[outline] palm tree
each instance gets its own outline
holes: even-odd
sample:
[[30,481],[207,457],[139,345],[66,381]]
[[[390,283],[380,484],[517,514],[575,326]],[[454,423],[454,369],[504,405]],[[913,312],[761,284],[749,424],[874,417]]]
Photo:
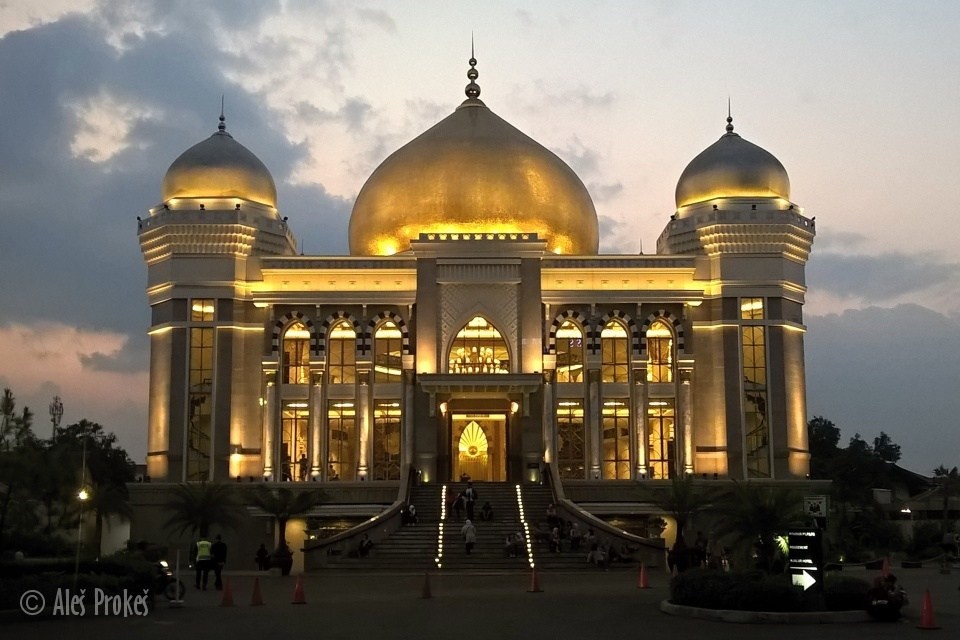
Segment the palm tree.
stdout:
[[738,482],[734,479],[734,490],[719,507],[719,521],[716,533],[721,537],[730,536],[736,545],[749,550],[755,547],[759,566],[768,572],[773,572],[778,549],[777,538],[791,528],[807,524],[807,517],[803,512],[801,495],[793,490]]
[[241,521],[239,505],[234,498],[234,494],[230,486],[219,483],[209,483],[189,484],[183,483],[173,489],[171,498],[162,507],[172,513],[164,526],[174,528],[181,534],[188,532],[192,535],[196,534],[202,537],[208,537],[210,528],[215,525],[224,528],[235,528]]
[[95,557],[99,558],[101,554],[104,520],[111,515],[119,516],[122,521],[127,522],[133,517],[133,510],[129,502],[129,494],[126,485],[106,484],[93,489],[89,504],[95,515]]
[[292,562],[292,555],[287,545],[285,530],[287,522],[291,519],[304,514],[322,501],[322,495],[319,490],[313,489],[295,492],[286,488],[280,488],[274,491],[270,489],[265,485],[257,485],[252,500],[254,504],[274,518],[278,529],[279,536],[278,545],[273,555],[274,565],[280,567],[285,575],[289,573]]
[[940,486],[943,500],[943,533],[950,532],[949,505],[949,500],[952,495],[960,490],[960,472],[956,466],[949,470],[943,465],[939,465],[933,472],[937,482]]
[[653,497],[654,504],[673,517],[676,523],[676,538],[672,550],[673,558],[679,565],[680,570],[685,569],[689,564],[687,555],[684,531],[687,525],[696,514],[706,510],[716,495],[713,488],[695,486],[692,475],[672,478],[670,489],[668,493]]

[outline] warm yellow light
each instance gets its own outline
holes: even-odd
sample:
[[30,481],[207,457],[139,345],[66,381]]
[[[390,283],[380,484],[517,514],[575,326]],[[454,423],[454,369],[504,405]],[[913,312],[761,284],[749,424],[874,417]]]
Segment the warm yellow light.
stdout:
[[510,410],[512,414],[515,414],[519,409],[519,404],[515,401],[510,403]]
[[620,323],[611,321],[604,328],[601,333],[601,338],[627,338],[627,333],[624,327]]
[[77,498],[81,501],[85,501],[90,498],[90,494],[88,490],[84,487],[79,490],[77,494]]

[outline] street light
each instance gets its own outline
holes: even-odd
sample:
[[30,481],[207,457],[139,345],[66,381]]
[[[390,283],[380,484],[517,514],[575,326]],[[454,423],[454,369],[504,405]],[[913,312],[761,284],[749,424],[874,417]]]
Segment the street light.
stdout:
[[91,498],[91,491],[86,485],[85,473],[86,467],[86,438],[84,433],[82,443],[82,458],[81,479],[80,486],[76,495],[79,502],[79,514],[77,544],[75,562],[74,590],[76,590],[78,578],[83,529],[83,517],[84,503]]
[[56,435],[56,431],[60,424],[64,410],[63,404],[59,395],[56,395],[53,399],[49,406],[49,411],[51,420],[53,427],[51,439],[52,441]]

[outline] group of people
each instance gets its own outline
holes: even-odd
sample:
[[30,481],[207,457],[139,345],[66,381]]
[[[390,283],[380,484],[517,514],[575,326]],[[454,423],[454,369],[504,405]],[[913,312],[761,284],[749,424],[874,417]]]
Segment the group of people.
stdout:
[[[468,521],[473,521],[475,517],[474,513],[475,509],[475,505],[478,499],[478,492],[473,486],[472,481],[467,481],[467,487],[453,497],[449,506],[452,507],[456,520],[459,521],[463,511],[466,510],[466,517]],[[492,519],[492,508],[488,501],[481,510],[489,515],[483,519]]]
[[902,607],[909,602],[905,592],[901,586],[897,584],[897,577],[890,572],[886,576],[876,578],[873,585],[867,592],[867,611],[873,619],[883,622],[894,622],[900,619]]
[[215,575],[215,589],[222,590],[222,572],[227,556],[227,547],[219,534],[212,543],[203,535],[194,545],[195,588],[206,590],[208,585],[209,574],[212,569]]

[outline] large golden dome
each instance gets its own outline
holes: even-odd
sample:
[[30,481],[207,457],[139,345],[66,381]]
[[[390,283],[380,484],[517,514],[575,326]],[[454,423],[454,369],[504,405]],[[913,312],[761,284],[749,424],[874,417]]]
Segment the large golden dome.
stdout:
[[790,188],[789,178],[783,165],[771,154],[762,148],[745,140],[733,132],[732,117],[727,117],[726,133],[719,140],[704,150],[689,163],[681,175],[676,188],[676,204],[678,208],[715,198],[730,197],[777,197],[789,200]]
[[162,200],[167,201],[173,198],[224,198],[237,197],[275,207],[277,200],[275,183],[268,169],[255,155],[226,132],[222,114],[217,132],[184,152],[171,164],[164,177],[162,185]]
[[371,175],[357,197],[349,224],[350,253],[354,255],[389,255],[409,249],[409,243],[423,233],[536,233],[547,242],[547,251],[564,254],[597,254],[599,239],[598,219],[591,197],[577,175],[560,158],[492,112],[478,97],[477,72],[471,67],[466,99],[453,113],[389,156]]

